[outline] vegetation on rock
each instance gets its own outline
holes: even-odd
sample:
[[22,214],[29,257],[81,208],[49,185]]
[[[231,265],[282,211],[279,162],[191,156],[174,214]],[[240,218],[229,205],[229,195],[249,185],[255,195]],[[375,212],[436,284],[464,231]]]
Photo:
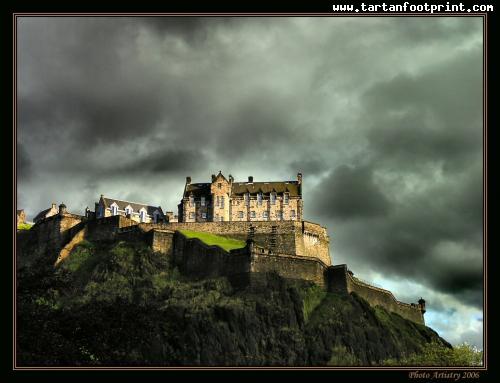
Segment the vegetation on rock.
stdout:
[[[409,321],[379,308],[374,309],[356,295],[338,295],[324,292],[312,283],[287,281],[274,274],[263,275],[261,284],[236,290],[225,277],[198,281],[189,280],[171,266],[164,255],[154,253],[145,245],[138,243],[92,243],[84,241],[54,270],[52,257],[40,257],[18,270],[18,309],[17,318],[18,364],[23,365],[80,365],[101,366],[116,365],[210,366],[266,366],[389,365],[416,361],[417,357],[428,358],[428,344],[439,345],[443,350],[452,350],[450,345],[429,328]],[[432,356],[434,362],[446,364],[450,361],[447,353]]]

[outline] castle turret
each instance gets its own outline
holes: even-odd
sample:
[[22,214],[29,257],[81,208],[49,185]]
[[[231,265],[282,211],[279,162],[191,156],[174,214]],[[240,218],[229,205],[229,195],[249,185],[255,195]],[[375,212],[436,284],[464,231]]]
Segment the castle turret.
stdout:
[[191,178],[192,177],[188,176],[186,178],[186,183],[187,185],[191,184]]
[[422,298],[421,298],[418,300],[418,304],[423,315],[426,311],[426,307],[425,304],[426,304],[425,300]]

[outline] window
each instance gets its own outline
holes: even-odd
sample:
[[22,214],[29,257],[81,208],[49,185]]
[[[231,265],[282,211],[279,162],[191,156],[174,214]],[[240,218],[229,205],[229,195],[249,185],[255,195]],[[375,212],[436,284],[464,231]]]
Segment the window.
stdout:
[[224,220],[222,215],[220,218],[220,222],[223,222]]
[[281,220],[282,218],[282,213],[281,211],[277,211],[276,214],[277,219]]
[[249,206],[250,202],[250,195],[249,193],[245,193],[244,196],[245,205],[248,206]]
[[146,214],[144,210],[140,211],[140,220],[141,222],[145,222],[146,220]]
[[258,205],[262,205],[262,193],[258,193],[257,195],[257,199]]
[[201,206],[205,206],[205,202],[206,204],[205,200],[205,196],[202,196],[201,199]]
[[269,212],[265,211],[263,213],[263,218],[266,219],[268,218],[268,213]]
[[288,193],[284,193],[283,199],[284,203],[285,204],[289,204],[289,195]]
[[291,210],[291,211],[290,215],[292,219],[296,217],[296,213],[295,210]]
[[189,219],[194,219],[195,217],[195,213],[194,212],[190,212],[189,215]]
[[256,218],[256,212],[255,211],[251,211],[250,216],[252,218]]
[[238,211],[238,218],[242,219],[244,214],[243,215],[243,211]]
[[189,205],[192,206],[194,205],[194,198],[195,197],[191,196],[189,198]]
[[207,214],[206,213],[202,213],[202,218],[205,219],[207,218]]
[[224,208],[224,196],[221,196],[220,199],[220,208]]
[[222,185],[223,184],[219,183],[217,185],[218,189],[221,189]]
[[129,209],[128,206],[125,210],[126,215],[132,214],[131,213],[131,209]]
[[275,194],[274,192],[270,194],[270,200],[272,205],[275,205],[276,203],[276,192]]
[[216,206],[219,207],[219,196],[217,196],[216,199]]
[[119,208],[115,205],[112,205],[111,208],[112,215],[117,215],[118,209]]

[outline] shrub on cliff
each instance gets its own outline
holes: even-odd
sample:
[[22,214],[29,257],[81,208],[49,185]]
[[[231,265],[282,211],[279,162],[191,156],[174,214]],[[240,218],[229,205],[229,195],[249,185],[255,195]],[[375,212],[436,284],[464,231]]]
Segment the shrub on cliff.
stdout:
[[461,344],[452,348],[445,347],[441,344],[435,342],[431,342],[423,346],[421,352],[411,354],[398,360],[392,359],[385,360],[383,364],[389,366],[481,366],[483,363],[483,352],[480,350],[466,343]]

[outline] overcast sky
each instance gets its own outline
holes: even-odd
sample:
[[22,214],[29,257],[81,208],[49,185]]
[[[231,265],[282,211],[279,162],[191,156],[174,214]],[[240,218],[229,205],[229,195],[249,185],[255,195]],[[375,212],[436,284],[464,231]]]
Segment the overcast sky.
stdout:
[[452,343],[467,341],[482,348],[482,19],[477,17],[249,18],[18,18],[18,207],[26,210],[29,219],[52,202],[65,203],[70,211],[82,214],[87,205],[92,209],[100,194],[121,199],[160,205],[165,210],[176,210],[187,175],[195,182],[206,182],[219,170],[243,182],[251,174],[256,181],[294,180],[298,171],[303,173],[305,218],[328,227],[334,264],[346,263],[357,276],[391,289],[400,300],[415,302],[422,295],[428,302],[427,324]]

